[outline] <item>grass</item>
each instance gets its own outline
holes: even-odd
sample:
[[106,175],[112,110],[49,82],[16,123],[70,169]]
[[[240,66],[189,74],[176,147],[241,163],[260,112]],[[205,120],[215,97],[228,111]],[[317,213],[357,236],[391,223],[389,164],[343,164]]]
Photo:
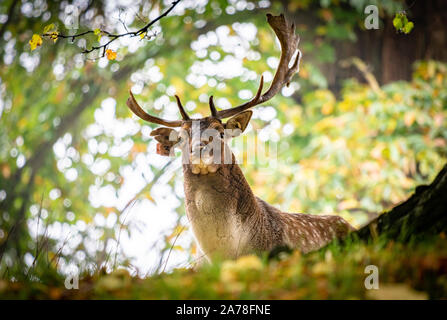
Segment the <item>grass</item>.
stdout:
[[[79,280],[79,289],[66,290],[64,286],[64,278],[54,270],[50,270],[40,275],[38,280],[20,281],[0,280],[0,298],[5,299],[242,299],[436,299],[447,298],[447,242],[443,233],[425,240],[405,243],[390,241],[382,238],[369,243],[354,241],[343,245],[333,244],[319,251],[304,255],[296,251],[289,253],[280,253],[274,258],[251,256],[242,257],[235,261],[222,261],[209,265],[205,265],[196,271],[188,269],[177,269],[172,272],[145,278],[132,277],[125,269],[118,269],[111,273],[98,272],[81,276]],[[368,275],[365,271],[367,265],[376,265],[379,271],[379,290],[367,290],[364,285],[365,279]]]

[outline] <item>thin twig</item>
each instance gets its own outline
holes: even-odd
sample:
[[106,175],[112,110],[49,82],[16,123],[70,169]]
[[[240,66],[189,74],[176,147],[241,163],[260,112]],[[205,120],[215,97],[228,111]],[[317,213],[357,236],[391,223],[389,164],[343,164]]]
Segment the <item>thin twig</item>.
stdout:
[[[181,0],[177,0],[171,3],[171,7],[155,19],[151,21],[141,28],[136,31],[127,31],[127,27],[125,26],[127,32],[119,34],[115,34],[102,30],[100,31],[111,39],[102,45],[93,46],[89,49],[85,49],[80,53],[88,54],[96,50],[102,50],[101,56],[104,57],[106,53],[107,48],[111,43],[120,38],[128,36],[133,37],[139,36],[147,32],[149,28],[161,19],[169,14]],[[71,39],[72,43],[77,38],[82,37],[86,35],[95,33],[95,30],[88,30],[74,35],[58,34],[55,36],[52,32],[42,34],[44,35],[41,36],[45,37],[54,38],[52,37],[67,39]]]
[[341,67],[345,68],[350,66],[352,65],[357,68],[356,69],[360,71],[371,88],[375,93],[379,95],[383,94],[383,93],[377,80],[371,71],[369,70],[367,65],[360,59],[356,57],[352,57],[341,61],[340,63]]
[[162,273],[164,273],[172,251],[175,245],[177,240],[181,234],[186,228],[186,226],[183,226],[179,233],[177,234],[171,247],[170,248],[164,267],[162,271]]
[[[122,223],[121,223],[119,231],[118,236],[115,254],[113,266],[114,269],[116,266],[117,259],[119,246],[120,242],[121,233],[126,221],[130,211],[130,207],[131,209],[135,203],[137,199],[135,198],[134,198],[128,202],[125,207],[121,212],[120,215],[128,208],[129,208],[129,210],[127,211]],[[107,262],[108,260],[108,256],[106,260]]]
[[[31,265],[28,269],[26,275],[26,277],[28,277],[31,270],[34,269],[38,259],[41,251],[39,250],[41,249],[39,246],[39,236],[38,232],[39,228],[39,224],[41,217],[42,210],[43,206],[42,207],[44,196],[44,192],[42,192],[40,204],[40,206],[37,218],[36,231],[36,245],[35,256],[33,261]],[[45,233],[47,229],[46,228],[43,235],[45,235]]]

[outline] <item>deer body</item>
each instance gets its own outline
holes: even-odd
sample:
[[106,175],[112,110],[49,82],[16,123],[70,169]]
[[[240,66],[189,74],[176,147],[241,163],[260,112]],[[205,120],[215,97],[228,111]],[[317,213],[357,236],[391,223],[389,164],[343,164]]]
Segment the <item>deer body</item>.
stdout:
[[204,175],[194,175],[187,166],[183,168],[186,210],[194,234],[201,251],[209,261],[214,256],[221,258],[235,258],[249,253],[267,251],[279,247],[285,246],[298,249],[303,253],[319,249],[337,237],[344,237],[352,228],[345,220],[337,216],[320,216],[305,214],[293,214],[282,212],[254,195],[237,163],[221,167],[216,173]]
[[[152,130],[151,135],[158,141],[157,154],[172,157],[174,148],[180,148],[182,152],[186,210],[195,237],[202,252],[211,261],[214,257],[233,258],[249,253],[265,251],[280,246],[286,246],[308,252],[320,248],[335,238],[345,236],[352,228],[345,220],[337,216],[317,216],[305,214],[293,214],[285,213],[256,197],[251,189],[227,144],[228,139],[239,135],[246,129],[252,114],[251,107],[267,101],[277,94],[283,86],[288,84],[294,74],[298,71],[301,53],[298,49],[299,38],[295,33],[295,26],[287,22],[283,15],[275,16],[268,14],[267,19],[279,40],[282,52],[276,73],[268,90],[263,94],[263,76],[257,92],[252,100],[234,108],[217,111],[211,95],[209,102],[211,116],[198,119],[190,119],[177,96],[177,104],[183,120],[174,121],[166,120],[148,114],[140,107],[131,92],[127,104],[134,113],[144,120],[166,126]],[[230,118],[225,124],[221,121],[225,118]],[[172,129],[180,127],[180,132]]]
[[257,208],[256,202],[246,181],[237,165],[228,165],[213,174],[203,175],[194,175],[189,168],[184,168],[184,179],[186,210],[194,234],[201,249],[204,254],[212,253],[219,254],[225,257],[232,258],[250,251],[251,243],[248,230],[248,221],[254,217],[254,212]]

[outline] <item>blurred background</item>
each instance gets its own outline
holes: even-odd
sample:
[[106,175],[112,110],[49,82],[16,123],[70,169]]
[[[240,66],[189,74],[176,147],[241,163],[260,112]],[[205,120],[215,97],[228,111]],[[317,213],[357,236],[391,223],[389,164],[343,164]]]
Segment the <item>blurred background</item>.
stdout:
[[[87,1],[4,0],[0,5],[0,275],[8,278],[37,277],[49,268],[68,273],[125,267],[134,275],[144,276],[192,265],[196,250],[184,209],[183,181],[180,160],[157,155],[150,133],[155,126],[134,117],[125,105],[129,88],[149,113],[171,119],[179,118],[174,95],[179,95],[188,112],[195,117],[208,115],[208,97],[213,94],[218,108],[228,108],[252,97],[263,74],[267,86],[273,77],[279,56],[279,46],[266,21],[265,13],[283,13],[296,23],[303,55],[300,71],[289,87],[269,102],[254,109],[254,115],[245,136],[248,142],[255,135],[262,141],[278,144],[277,166],[268,166],[270,159],[261,157],[243,165],[243,171],[256,195],[285,211],[340,215],[358,227],[407,198],[418,185],[429,183],[445,163],[447,156],[447,33],[443,23],[447,20],[447,3],[443,1],[302,0],[288,1],[184,0],[149,30],[145,39],[122,37],[109,46],[118,54],[114,61],[98,56],[98,52],[85,55],[82,50],[99,44],[93,33],[74,40],[44,38],[41,46],[31,52],[29,40],[52,22],[64,34],[99,28],[117,33],[140,28],[169,8],[172,1]],[[380,20],[378,29],[366,30],[364,8],[371,4],[378,5]],[[392,20],[402,11],[415,26],[408,35],[396,30]],[[70,17],[77,18],[78,28],[66,29]],[[251,142],[246,152],[255,147]]]

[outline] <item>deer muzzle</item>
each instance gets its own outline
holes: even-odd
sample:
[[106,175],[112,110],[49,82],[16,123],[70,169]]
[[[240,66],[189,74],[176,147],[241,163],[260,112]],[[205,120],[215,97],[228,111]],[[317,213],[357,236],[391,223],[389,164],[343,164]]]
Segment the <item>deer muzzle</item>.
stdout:
[[202,142],[194,146],[190,156],[191,170],[193,174],[200,174],[204,175],[210,173],[215,173],[218,169],[218,164],[214,162],[213,150],[207,145]]

